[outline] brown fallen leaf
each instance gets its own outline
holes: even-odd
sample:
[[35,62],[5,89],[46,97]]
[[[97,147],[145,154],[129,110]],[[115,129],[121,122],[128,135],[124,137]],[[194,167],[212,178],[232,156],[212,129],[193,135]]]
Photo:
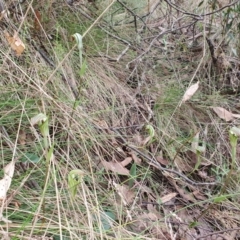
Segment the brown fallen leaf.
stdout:
[[134,152],[130,152],[130,154],[132,158],[136,164],[141,165],[141,161],[142,162],[140,158],[138,158]]
[[34,31],[36,32],[40,32],[42,27],[42,17],[40,11],[36,10],[35,9],[34,24]]
[[193,191],[193,194],[196,199],[201,200],[202,200],[202,201],[207,199],[207,197],[197,189],[198,190]]
[[144,213],[136,216],[136,219],[130,223],[132,229],[137,232],[142,232],[143,234],[146,230],[150,233],[151,233],[152,238],[150,239],[172,239],[170,235],[166,225],[164,224],[153,224],[160,219],[164,219],[164,216],[160,217],[155,214],[155,213],[150,212],[148,213]]
[[186,193],[184,189],[180,188],[177,184],[176,181],[171,178],[168,177],[169,182],[173,185],[179,194],[184,200],[195,203],[196,201],[192,194],[193,193]]
[[199,171],[201,170],[197,171],[197,174],[203,179],[204,179],[209,182],[213,182],[217,179],[214,179],[214,177],[210,176],[207,175],[209,174],[205,171]]
[[13,36],[12,38],[9,33],[6,31],[4,31],[4,34],[7,40],[11,47],[16,53],[17,56],[20,56],[23,52],[25,50],[25,46],[21,39],[19,37],[16,31]]
[[[5,9],[6,10],[0,9],[1,10],[2,10],[0,13],[0,22],[3,18],[8,19],[9,11]],[[0,8],[1,8],[1,7],[0,6]]]
[[156,196],[154,192],[153,193],[152,189],[146,186],[142,185],[140,189],[141,193],[142,194],[143,194],[147,195],[148,201],[149,202],[153,201],[154,203],[156,200]]
[[165,166],[169,165],[169,164],[168,160],[165,159],[160,156],[156,156],[156,160],[161,164]]
[[146,144],[149,143],[152,138],[152,136],[150,136],[146,137],[146,138],[142,140],[141,145],[142,146],[148,145]]
[[128,185],[123,184],[123,185],[118,184],[113,181],[113,184],[118,194],[121,198],[122,201],[125,206],[132,203],[135,197],[135,195],[134,191],[131,190]]
[[182,172],[191,172],[193,171],[196,164],[195,159],[191,159],[189,160],[185,158],[181,158],[183,157],[177,155],[174,160],[174,163],[178,169]]
[[222,119],[226,120],[224,121],[229,121],[233,120],[233,118],[232,113],[221,107],[214,107],[212,108],[217,115]]
[[235,118],[240,118],[240,114],[234,114],[221,107],[212,107],[212,108],[217,115],[222,119],[228,122],[229,121],[235,120],[233,119]]
[[189,87],[184,94],[183,98],[182,99],[182,103],[186,102],[188,100],[195,94],[199,87],[199,80],[198,82]]
[[109,170],[115,173],[122,175],[128,175],[126,176],[130,175],[130,174],[129,170],[124,167],[120,162],[112,162],[114,161],[108,162],[104,160],[103,160],[101,161],[103,165],[106,170]]
[[19,132],[18,139],[18,143],[21,145],[25,145],[26,143],[26,132],[25,131],[21,129]]
[[121,165],[124,167],[128,165],[130,163],[131,163],[133,159],[131,158],[133,157],[126,157],[122,162],[121,160]]
[[173,192],[175,193],[170,193],[160,198],[161,199],[161,203],[165,203],[171,200],[177,196],[177,193]]

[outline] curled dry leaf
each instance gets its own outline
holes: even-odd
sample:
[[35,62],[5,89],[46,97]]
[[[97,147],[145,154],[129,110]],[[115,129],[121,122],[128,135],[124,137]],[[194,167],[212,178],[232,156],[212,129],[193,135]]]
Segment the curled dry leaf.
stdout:
[[198,82],[189,87],[186,91],[182,99],[182,101],[183,103],[190,99],[195,93],[198,89],[199,87],[199,80]]
[[121,175],[128,175],[126,176],[130,175],[130,174],[129,170],[124,167],[120,162],[112,162],[114,161],[108,162],[104,160],[102,160],[102,163],[105,169]]
[[126,157],[121,163],[122,166],[124,167],[128,165],[128,164],[132,162],[132,157]]
[[27,136],[25,131],[21,129],[19,132],[18,141],[19,144],[21,145],[25,145],[26,144],[26,140]]
[[23,52],[25,50],[25,46],[21,39],[18,36],[17,32],[14,33],[13,37],[9,36],[11,35],[6,31],[4,31],[4,34],[7,40],[11,47],[16,53],[17,56],[20,56]]

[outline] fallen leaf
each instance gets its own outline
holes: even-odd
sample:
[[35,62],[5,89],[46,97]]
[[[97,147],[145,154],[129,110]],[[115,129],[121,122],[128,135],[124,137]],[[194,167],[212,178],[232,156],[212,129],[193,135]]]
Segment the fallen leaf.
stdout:
[[2,10],[2,12],[0,14],[0,22],[3,18],[8,19],[9,11],[5,9],[6,10]]
[[193,171],[196,164],[195,159],[191,159],[189,160],[185,158],[183,158],[177,155],[174,160],[174,163],[181,172],[191,172]]
[[132,140],[134,145],[137,146],[142,146],[143,139],[141,135],[139,133],[135,133],[137,134],[133,135]]
[[233,114],[231,115],[235,118],[240,118],[240,114]]
[[199,171],[197,172],[199,176],[203,179],[204,179],[209,182],[213,182],[217,180],[213,177],[212,176],[208,176],[207,172],[205,171]]
[[193,193],[186,193],[186,191],[182,188],[179,187],[175,181],[176,180],[171,179],[173,178],[168,177],[169,182],[173,185],[179,194],[184,200],[195,203],[196,201],[192,194]]
[[96,121],[95,123],[99,128],[108,129],[109,128],[107,122],[103,120],[98,120],[100,121]]
[[156,156],[156,160],[161,164],[165,166],[169,165],[169,164],[168,160],[165,159],[160,156]]
[[154,213],[150,212],[148,213],[144,213],[139,217],[142,219],[149,220],[147,221],[151,220],[156,221],[158,220],[158,215],[157,217]]
[[198,190],[193,191],[193,194],[196,199],[201,200],[203,201],[207,199],[207,197],[197,189]]
[[37,10],[35,10],[34,23],[34,30],[37,32],[41,31],[42,26],[41,28],[41,22],[42,18],[41,13]]
[[190,99],[195,93],[198,89],[199,87],[199,80],[198,82],[189,87],[186,91],[182,99],[182,101],[183,103]]
[[143,146],[147,145],[147,143],[151,142],[149,141],[153,139],[151,138],[153,137],[149,136],[144,139],[143,140],[141,143],[141,146]]
[[141,189],[142,195],[144,192],[147,196],[148,200],[148,202],[152,201],[155,202],[156,200],[156,196],[154,192],[153,193],[152,189],[146,186],[142,185],[140,189]]
[[160,219],[164,219],[164,216],[159,216],[161,215],[151,212],[147,213],[145,213],[138,215],[137,216],[134,220],[131,226],[132,227],[138,232],[143,232],[147,230],[150,234],[151,233],[152,238],[150,239],[171,239],[171,238],[168,232],[169,232],[165,224],[157,225],[153,223],[155,223]]
[[137,157],[135,153],[134,152],[130,152],[130,154],[132,157],[132,158],[136,164],[141,165],[141,159]]
[[23,52],[25,50],[25,46],[24,44],[18,36],[16,31],[14,34],[12,38],[9,33],[6,31],[4,31],[4,34],[8,42],[13,50],[15,51],[17,56],[20,56]]
[[124,167],[128,165],[128,164],[132,162],[133,158],[132,160],[132,157],[128,157],[124,159],[121,163],[122,166]]
[[112,162],[114,161],[108,162],[104,160],[102,160],[102,163],[105,169],[121,175],[130,175],[130,174],[129,170],[124,167],[120,162]]
[[223,108],[219,107],[212,107],[216,114],[222,119],[227,120],[225,121],[230,121],[234,119],[235,118],[240,118],[240,114],[234,114],[230,112]]
[[18,143],[21,145],[25,145],[26,143],[26,132],[25,131],[21,129],[19,132],[18,139]]
[[175,221],[182,223],[188,223],[186,224],[179,224],[178,233],[180,237],[179,238],[179,239],[183,240],[191,240],[196,238],[192,236],[196,236],[196,228],[192,227],[191,229],[189,226],[189,224],[195,221],[196,216],[197,216],[195,212],[188,213],[190,212],[190,211],[182,206],[181,205],[177,205],[179,206],[176,206],[176,210],[175,210],[177,214],[173,213],[172,212],[172,217],[175,217],[176,220]]
[[161,202],[161,203],[165,203],[171,200],[177,196],[177,193],[170,193],[160,198]]
[[135,197],[135,193],[128,187],[129,186],[124,184],[122,185],[118,184],[113,181],[113,184],[118,194],[121,198],[122,201],[125,206],[132,203]]
[[234,118],[233,114],[225,109],[221,107],[212,107],[212,108],[217,115],[222,119],[228,122],[228,121],[232,121]]

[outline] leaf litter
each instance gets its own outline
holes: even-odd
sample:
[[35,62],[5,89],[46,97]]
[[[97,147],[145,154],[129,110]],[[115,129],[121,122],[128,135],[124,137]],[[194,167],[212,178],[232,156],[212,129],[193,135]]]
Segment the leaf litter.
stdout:
[[[157,154],[156,160],[162,165],[171,169],[176,169],[187,175],[193,171],[196,160],[196,153],[200,144],[193,146],[192,150],[194,154],[192,160],[188,163],[179,153],[173,162],[170,151],[166,153],[166,149],[170,149],[176,146],[168,146],[168,141],[161,143],[151,143],[152,137],[146,136],[140,131],[134,131],[132,126],[136,125],[141,126],[151,120],[153,112],[146,100],[134,98],[136,91],[120,91],[117,84],[109,84],[108,92],[113,91],[121,103],[120,106],[126,108],[124,114],[120,114],[115,119],[111,115],[113,124],[107,124],[105,120],[100,120],[99,128],[102,128],[104,133],[110,136],[107,143],[122,157],[108,157],[101,159],[102,165],[106,171],[112,171],[111,177],[119,182],[112,184],[125,206],[133,204],[135,200],[140,207],[142,202],[146,198],[148,203],[146,208],[136,208],[136,216],[133,215],[133,211],[128,213],[139,225],[139,229],[143,233],[151,232],[156,239],[195,239],[192,237],[197,237],[195,229],[189,227],[189,225],[200,212],[198,212],[198,206],[192,209],[188,207],[190,202],[198,204],[198,200],[206,200],[205,191],[211,191],[210,187],[203,188],[190,185],[181,179],[177,178],[174,174],[170,175],[160,171],[153,166],[149,167],[149,162],[137,153],[129,151],[126,146],[117,139],[109,128],[110,125],[123,127],[122,135],[127,136],[127,141],[151,158]],[[25,46],[16,34],[12,37],[9,34],[5,36],[11,48],[19,56],[24,52]],[[129,170],[133,162],[139,165],[138,172],[139,176],[144,176],[144,178],[136,178],[132,189],[125,182],[130,176]],[[239,114],[233,114],[222,108],[214,108],[218,117],[228,122],[233,120],[239,118]],[[182,103],[189,101],[199,89],[199,81],[189,87],[185,92],[182,98]],[[205,181],[210,178],[210,165],[206,165],[199,172],[191,177],[199,181]],[[154,23],[159,29],[168,30],[167,26],[163,26],[165,21]],[[89,94],[92,98],[92,102],[96,101],[100,110],[101,104],[98,97],[94,98],[94,94]],[[210,225],[204,224],[202,220],[199,220],[199,224],[207,229],[206,231],[212,231]],[[162,125],[160,128],[164,136],[170,135]],[[172,47],[172,40],[166,40],[166,47]],[[152,186],[150,180],[156,171],[158,175],[154,179]],[[171,221],[172,219],[179,221],[178,229]],[[158,1],[152,1],[155,3],[150,3],[150,8],[154,9]],[[159,154],[159,147],[164,149],[164,156]],[[40,19],[35,24],[35,29],[39,28]],[[25,136],[20,141],[23,146],[25,143]],[[173,139],[177,137],[173,133],[170,137]],[[142,167],[146,167],[145,172],[141,172]],[[179,206],[179,202],[185,202],[187,203]],[[158,97],[152,96],[153,99],[158,100]],[[162,209],[157,207],[160,202]],[[170,202],[171,206],[163,205]],[[171,205],[174,209],[176,213],[172,212]],[[154,29],[153,24],[148,23]],[[108,109],[104,105],[102,109]],[[184,28],[182,32],[187,33]],[[159,136],[156,134],[157,142]],[[147,84],[147,76],[146,81],[143,85]],[[193,126],[188,126],[189,130]],[[207,154],[205,151],[201,154]],[[168,67],[167,63],[164,67]],[[121,68],[119,72],[123,72]],[[140,222],[136,221],[140,218]],[[125,80],[124,78],[119,80]]]
[[212,108],[214,111],[218,116],[220,118],[228,122],[231,121],[232,121],[236,118],[240,118],[240,114],[234,114],[225,109],[221,107],[212,107]]

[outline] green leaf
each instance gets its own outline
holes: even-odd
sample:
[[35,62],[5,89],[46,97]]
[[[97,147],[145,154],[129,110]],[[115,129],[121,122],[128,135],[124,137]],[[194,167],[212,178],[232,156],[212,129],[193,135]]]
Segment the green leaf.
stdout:
[[197,221],[193,221],[195,222],[191,222],[189,225],[189,228],[193,228],[197,226],[198,224],[198,222]]
[[106,231],[110,229],[111,229],[113,222],[114,220],[115,222],[116,218],[114,214],[112,212],[108,211],[104,211],[104,214],[101,214],[101,217],[100,217],[102,225],[104,230]]
[[25,162],[38,163],[41,159],[39,156],[33,153],[25,153],[23,157],[20,158],[21,163],[22,162]]
[[134,180],[136,179],[136,166],[137,166],[135,162],[134,162],[131,167],[130,171],[130,175],[131,177],[128,182],[129,187],[132,188],[134,184]]
[[219,203],[224,201],[228,198],[227,197],[226,195],[220,195],[222,196],[215,197],[213,202],[215,203]]

